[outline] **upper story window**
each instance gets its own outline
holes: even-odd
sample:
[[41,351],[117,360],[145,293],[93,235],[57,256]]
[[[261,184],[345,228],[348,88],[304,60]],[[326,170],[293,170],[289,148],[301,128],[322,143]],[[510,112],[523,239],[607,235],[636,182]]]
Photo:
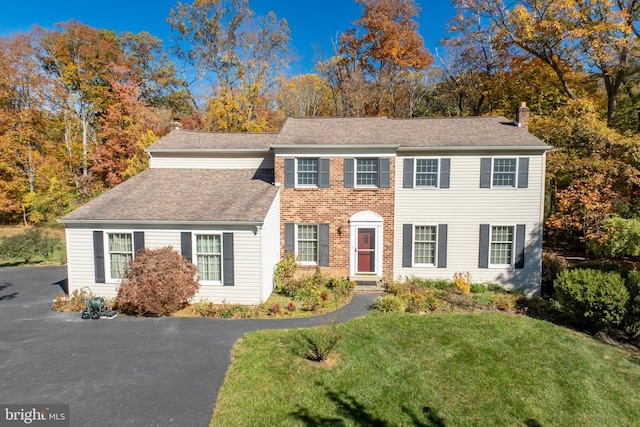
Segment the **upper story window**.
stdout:
[[284,159],[284,180],[285,188],[330,188],[330,158],[304,158],[290,158]]
[[480,188],[528,188],[529,166],[529,157],[495,157],[493,158],[481,158]]
[[516,158],[493,158],[492,185],[494,187],[509,187],[516,188],[516,171],[517,167]]
[[134,249],[133,248],[133,237],[132,233],[108,233],[108,250],[110,279],[122,279],[128,268],[130,262],[133,258]]
[[390,158],[344,158],[344,188],[390,188],[391,178],[390,170],[391,166]]
[[310,159],[297,159],[297,186],[318,186],[318,159]]
[[415,186],[419,188],[438,188],[438,159],[416,159]]
[[414,158],[410,157],[403,159],[403,188],[414,189],[448,189],[450,186],[450,180],[451,158]]
[[378,184],[378,159],[356,159],[356,185],[360,187],[376,187]]

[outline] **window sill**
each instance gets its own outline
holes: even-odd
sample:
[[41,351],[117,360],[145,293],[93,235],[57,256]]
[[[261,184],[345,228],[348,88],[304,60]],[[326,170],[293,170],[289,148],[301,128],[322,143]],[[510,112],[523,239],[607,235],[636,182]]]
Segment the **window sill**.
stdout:
[[318,191],[319,189],[319,187],[293,187],[294,191]]

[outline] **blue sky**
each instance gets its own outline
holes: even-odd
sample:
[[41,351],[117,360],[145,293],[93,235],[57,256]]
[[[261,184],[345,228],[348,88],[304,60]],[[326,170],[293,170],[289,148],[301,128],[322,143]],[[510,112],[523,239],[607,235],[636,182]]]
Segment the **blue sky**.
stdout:
[[[74,19],[93,27],[113,29],[118,33],[128,31],[135,32],[146,31],[163,40],[166,50],[172,45],[172,36],[166,18],[177,0],[110,0],[99,2],[89,2],[85,0],[2,0],[2,12],[0,16],[0,35],[7,36],[20,31],[29,32],[34,24],[47,28],[53,28],[55,23]],[[325,58],[331,55],[331,40],[336,38],[337,34],[352,26],[352,22],[361,17],[361,7],[352,0],[326,0],[313,2],[301,0],[249,0],[249,6],[259,15],[263,15],[272,10],[280,18],[287,19],[291,32],[291,49],[300,60],[291,67],[292,73],[311,72],[319,51]],[[419,29],[427,46],[433,53],[437,43],[443,36],[445,24],[453,17],[453,9],[447,0],[416,0],[421,9],[419,21]]]

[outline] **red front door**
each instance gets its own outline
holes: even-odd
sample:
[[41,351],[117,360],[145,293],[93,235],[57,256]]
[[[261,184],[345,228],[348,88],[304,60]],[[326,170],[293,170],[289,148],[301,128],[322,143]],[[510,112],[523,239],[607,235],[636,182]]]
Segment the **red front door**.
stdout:
[[359,228],[357,233],[358,237],[357,254],[357,273],[371,273],[375,272],[375,228]]

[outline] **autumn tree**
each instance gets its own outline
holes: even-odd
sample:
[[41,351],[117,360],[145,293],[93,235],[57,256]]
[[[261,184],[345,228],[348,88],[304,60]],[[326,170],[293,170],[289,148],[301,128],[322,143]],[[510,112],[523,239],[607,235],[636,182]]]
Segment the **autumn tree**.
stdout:
[[264,131],[270,128],[266,114],[269,109],[266,94],[274,88],[277,76],[287,60],[287,46],[289,39],[289,29],[285,20],[280,20],[271,12],[264,17],[256,17],[254,11],[250,9],[247,0],[196,0],[192,3],[177,3],[170,13],[168,20],[178,39],[173,49],[176,55],[194,67],[198,78],[204,78],[208,83],[212,98],[205,105],[204,118],[209,120],[209,128],[219,130],[245,130]]
[[331,94],[331,89],[327,81],[316,74],[304,74],[281,80],[276,98],[279,107],[287,117],[312,117],[329,116],[334,115],[334,111]]
[[[584,78],[592,73],[603,81],[606,92],[607,120],[609,126],[613,126],[616,112],[616,102],[620,89],[633,73],[634,56],[637,60],[638,38],[637,34],[638,14],[638,2],[634,0],[599,0],[595,1],[577,0],[526,0],[513,3],[502,0],[453,0],[458,14],[449,26],[449,32],[469,35],[469,39],[477,39],[482,32],[492,35],[491,44],[495,49],[522,53],[537,58],[552,69],[566,96],[573,100],[585,95],[582,91]],[[476,25],[479,18],[482,26]]]
[[[346,69],[355,66],[363,73],[365,78],[374,83],[367,89],[376,92],[373,104],[366,113],[400,115],[400,105],[406,101],[404,90],[407,80],[412,78],[414,72],[427,70],[434,60],[424,45],[424,41],[418,31],[417,18],[419,9],[414,0],[355,0],[364,7],[362,16],[354,22],[357,28],[347,29],[340,38],[338,48],[338,65]],[[351,76],[358,77],[357,73],[352,72]],[[364,31],[359,33],[358,28]]]
[[56,154],[56,145],[50,134],[51,113],[47,105],[51,81],[41,68],[37,59],[33,34],[18,34],[11,38],[0,38],[0,177],[0,217],[10,222],[17,221],[19,217],[25,224],[51,220],[64,211],[65,207],[69,205],[69,175],[65,172],[64,165]]
[[632,217],[639,213],[636,195],[640,186],[640,153],[636,138],[624,135],[606,126],[606,122],[601,119],[592,103],[586,100],[575,100],[557,110],[554,115],[536,118],[531,125],[534,134],[556,147],[547,157],[549,199],[546,225],[554,237],[573,236],[581,242],[586,243],[606,238],[605,221],[613,216]]

